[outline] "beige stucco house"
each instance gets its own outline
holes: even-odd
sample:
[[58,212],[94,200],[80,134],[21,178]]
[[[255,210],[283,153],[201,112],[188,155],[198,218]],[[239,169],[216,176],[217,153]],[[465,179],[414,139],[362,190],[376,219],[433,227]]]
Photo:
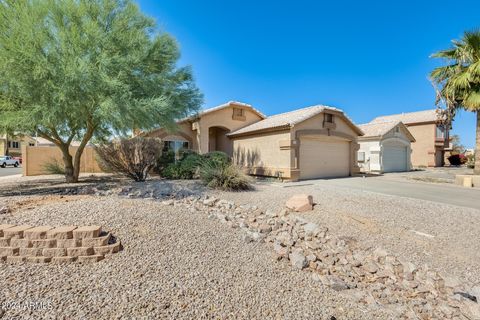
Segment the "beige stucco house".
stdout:
[[244,168],[246,172],[256,175],[273,176],[291,180],[348,176],[358,172],[357,159],[358,144],[357,140],[363,133],[341,110],[325,106],[315,106],[267,117],[250,105],[232,101],[212,109],[208,109],[195,116],[180,121],[178,130],[173,134],[160,129],[147,133],[147,136],[162,138],[166,147],[175,149],[188,148],[201,153],[219,150],[231,155],[235,163]]
[[145,136],[161,138],[164,143],[166,148],[172,149],[176,152],[182,149],[190,149],[202,154],[214,151],[222,151],[231,156],[233,155],[233,143],[227,134],[266,118],[267,117],[250,105],[233,101],[231,101],[219,106],[202,111],[195,115],[181,120],[177,123],[178,127],[174,133],[169,132],[162,128],[148,132]]
[[415,139],[406,126],[401,122],[391,121],[393,122],[371,123],[357,126],[366,134],[359,138],[360,148],[358,152],[358,162],[362,172],[372,172],[376,173],[399,172],[408,171],[412,169],[411,160],[411,143],[415,142]]
[[404,123],[416,141],[411,144],[412,153],[411,160],[413,167],[436,167],[444,165],[444,157],[445,149],[448,148],[449,140],[449,128],[442,123],[441,118],[435,109],[415,112],[398,114],[378,117],[369,123],[380,123],[396,121]]
[[22,146],[27,145],[25,146],[30,146],[35,145],[35,139],[28,135],[18,135],[14,136],[0,135],[0,156],[8,155],[16,157],[18,156],[22,157]]

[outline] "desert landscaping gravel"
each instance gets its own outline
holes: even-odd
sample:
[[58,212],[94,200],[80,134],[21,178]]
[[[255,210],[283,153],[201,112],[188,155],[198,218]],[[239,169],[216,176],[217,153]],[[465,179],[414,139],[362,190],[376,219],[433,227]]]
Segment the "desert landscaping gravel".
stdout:
[[445,275],[451,275],[476,285],[480,284],[480,214],[479,210],[458,207],[421,200],[386,195],[318,184],[293,187],[283,187],[276,184],[259,184],[253,193],[221,193],[219,197],[242,203],[250,203],[266,209],[278,210],[291,195],[300,193],[311,194],[316,204],[313,212],[303,213],[303,217],[320,225],[328,227],[330,231],[338,236],[348,236],[368,247],[381,247],[408,261],[420,266],[425,264],[438,270]]
[[4,303],[42,302],[49,308],[28,311],[12,308],[5,311],[4,318],[63,319],[157,318],[174,319],[260,319],[269,318],[302,319],[357,319],[388,318],[387,314],[381,312],[365,314],[365,310],[338,294],[312,281],[308,273],[293,270],[287,262],[276,262],[270,249],[264,243],[245,243],[241,231],[231,229],[202,213],[192,213],[184,208],[163,205],[152,200],[120,199],[116,197],[66,196],[56,196],[44,199],[32,210],[34,202],[10,215],[4,215],[1,221],[5,223],[21,223],[35,225],[83,225],[100,224],[121,240],[124,247],[122,251],[98,263],[58,265],[48,264],[1,264],[0,275],[1,282],[0,295]]
[[[12,308],[5,310],[4,318],[109,318],[230,319],[395,319],[387,310],[358,304],[342,292],[337,292],[314,281],[309,273],[296,270],[286,261],[277,261],[271,249],[263,242],[245,242],[242,230],[229,228],[226,224],[209,218],[205,212],[193,211],[181,206],[165,206],[160,200],[177,195],[209,195],[264,209],[280,210],[291,195],[301,193],[312,194],[316,205],[313,211],[301,215],[305,218],[329,229],[334,236],[347,237],[366,247],[382,248],[419,266],[425,263],[446,275],[453,275],[473,285],[478,285],[480,280],[479,211],[416,200],[319,185],[308,185],[284,188],[276,184],[259,183],[253,192],[231,193],[206,190],[195,182],[169,182],[154,180],[141,185],[122,181],[94,184],[93,195],[57,195],[64,187],[60,182],[38,183],[39,189],[54,196],[13,196],[0,182],[0,194],[10,193],[0,201],[7,202],[13,211],[0,216],[0,223],[40,225],[100,225],[122,241],[124,249],[100,262],[92,264],[51,265],[47,264],[0,264],[0,278],[3,282],[0,291],[3,301],[16,303],[45,302],[52,308],[28,311]],[[35,190],[28,190],[27,194],[35,194]],[[70,190],[66,194],[78,192]],[[117,190],[109,189],[115,185]]]

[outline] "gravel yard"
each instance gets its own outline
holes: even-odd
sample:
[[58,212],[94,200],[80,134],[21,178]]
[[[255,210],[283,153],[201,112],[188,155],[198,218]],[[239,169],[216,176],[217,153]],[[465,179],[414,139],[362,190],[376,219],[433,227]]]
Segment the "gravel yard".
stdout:
[[335,291],[312,280],[311,273],[293,269],[289,262],[276,260],[271,248],[262,242],[245,242],[243,230],[229,228],[225,223],[209,218],[205,212],[194,212],[182,206],[165,206],[154,198],[208,194],[240,204],[255,205],[263,209],[280,210],[291,195],[299,193],[312,194],[317,204],[313,212],[301,214],[305,218],[327,228],[336,236],[347,236],[363,246],[375,248],[380,247],[419,266],[425,263],[447,275],[453,275],[474,285],[480,284],[480,244],[477,240],[480,232],[479,211],[423,201],[319,185],[285,187],[264,183],[257,184],[256,191],[237,193],[215,192],[206,190],[194,181],[173,182],[153,180],[141,185],[105,177],[87,179],[81,186],[89,185],[97,195],[77,194],[77,187],[66,186],[56,179],[39,180],[32,179],[11,189],[12,180],[0,183],[0,206],[6,200],[14,213],[0,215],[0,223],[40,225],[102,225],[122,242],[125,249],[95,264],[1,264],[0,277],[3,281],[0,291],[4,303],[45,302],[51,310],[21,310],[10,306],[4,313],[5,318],[133,318],[165,318],[169,319],[216,318],[349,319],[395,319],[388,309],[366,307],[354,301],[348,293]]
[[256,192],[248,193],[224,193],[220,197],[242,203],[250,203],[263,208],[279,209],[292,194],[302,193],[311,194],[317,204],[312,212],[302,214],[307,219],[328,227],[331,232],[339,236],[349,236],[366,246],[381,247],[417,265],[427,264],[447,275],[452,275],[472,283],[480,284],[480,243],[478,239],[480,232],[480,210],[463,208],[414,199],[405,198],[321,185],[309,185],[294,187],[282,187],[263,184],[258,186]]
[[276,262],[271,251],[264,243],[244,243],[241,231],[231,229],[201,213],[192,214],[185,209],[171,206],[163,206],[158,202],[147,200],[118,199],[117,197],[55,196],[42,201],[33,209],[23,208],[11,215],[6,215],[1,218],[2,223],[22,223],[36,225],[101,224],[121,240],[125,250],[98,263],[83,265],[75,263],[67,265],[3,264],[0,273],[1,282],[0,293],[4,302],[39,302],[50,303],[52,310],[27,311],[10,309],[6,311],[5,317],[40,318],[100,319],[140,317],[182,319],[212,318],[253,319],[273,318],[298,319],[304,318],[329,319],[334,315],[339,319],[384,318],[389,317],[380,312],[366,315],[363,310],[338,294],[312,281],[308,273],[293,270],[287,262]]

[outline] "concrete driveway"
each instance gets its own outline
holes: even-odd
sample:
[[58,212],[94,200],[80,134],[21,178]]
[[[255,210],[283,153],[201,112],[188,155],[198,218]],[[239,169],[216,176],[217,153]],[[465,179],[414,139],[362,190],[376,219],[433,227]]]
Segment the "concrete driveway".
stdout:
[[303,184],[311,183],[314,185],[319,184],[324,185],[328,185],[384,194],[425,200],[453,205],[471,208],[480,210],[480,189],[476,188],[466,188],[444,183],[428,183],[413,181],[395,179],[394,177],[390,178],[386,175],[378,177],[354,177],[337,179],[323,180],[316,180],[304,181]]
[[4,177],[16,175],[22,174],[22,168],[20,167],[15,168],[13,167],[8,167],[4,168],[0,168],[0,177]]

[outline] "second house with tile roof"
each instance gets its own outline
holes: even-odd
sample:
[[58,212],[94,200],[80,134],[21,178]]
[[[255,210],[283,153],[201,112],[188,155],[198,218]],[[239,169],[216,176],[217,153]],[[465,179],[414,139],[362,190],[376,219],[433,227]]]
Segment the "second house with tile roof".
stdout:
[[439,167],[444,165],[444,159],[445,151],[449,145],[449,128],[445,126],[440,116],[435,109],[377,117],[369,123],[372,124],[379,124],[391,122],[401,122],[406,125],[408,129],[415,139],[411,146],[412,151],[411,156],[411,160],[412,166],[417,168],[426,167]]
[[358,154],[359,165],[362,172],[375,172],[379,173],[398,172],[410,171],[412,167],[411,160],[411,143],[415,143],[415,139],[404,123],[397,121],[389,121],[387,122],[371,123],[359,125],[360,129],[366,134],[359,138],[360,148]]

